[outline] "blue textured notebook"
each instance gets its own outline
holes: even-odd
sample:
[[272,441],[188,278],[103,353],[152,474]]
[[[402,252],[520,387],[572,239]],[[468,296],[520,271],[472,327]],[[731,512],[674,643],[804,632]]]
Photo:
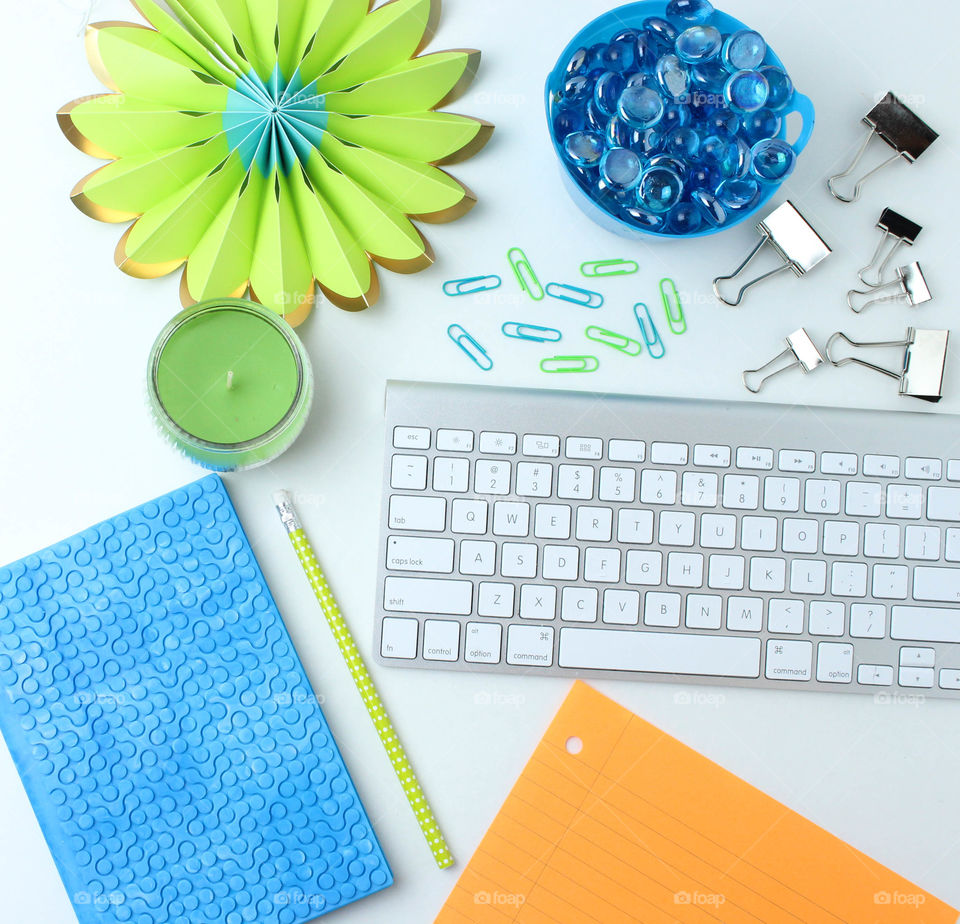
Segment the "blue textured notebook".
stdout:
[[299,924],[391,885],[392,874],[223,485],[211,475],[0,570],[0,729],[12,754],[81,924],[245,924]]

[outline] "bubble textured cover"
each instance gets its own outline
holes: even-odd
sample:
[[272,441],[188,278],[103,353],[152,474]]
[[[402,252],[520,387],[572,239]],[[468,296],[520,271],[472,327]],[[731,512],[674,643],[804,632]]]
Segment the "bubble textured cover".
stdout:
[[0,728],[12,754],[81,924],[204,924],[293,924],[310,920],[392,884],[392,874],[223,485],[218,476],[209,476],[0,570]]

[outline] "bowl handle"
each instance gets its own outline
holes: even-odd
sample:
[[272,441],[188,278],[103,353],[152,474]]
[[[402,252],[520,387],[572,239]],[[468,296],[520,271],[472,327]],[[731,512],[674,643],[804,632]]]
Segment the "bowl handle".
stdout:
[[798,112],[802,118],[802,127],[799,137],[791,146],[795,152],[799,156],[805,148],[810,140],[815,126],[815,109],[813,103],[809,97],[798,92],[794,92],[794,97],[789,107],[783,114],[784,118],[792,112]]

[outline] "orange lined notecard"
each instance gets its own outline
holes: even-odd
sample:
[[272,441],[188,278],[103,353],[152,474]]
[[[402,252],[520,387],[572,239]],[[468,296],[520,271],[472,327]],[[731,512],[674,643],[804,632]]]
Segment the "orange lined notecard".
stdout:
[[957,924],[958,912],[583,683],[577,681],[434,924],[786,924]]

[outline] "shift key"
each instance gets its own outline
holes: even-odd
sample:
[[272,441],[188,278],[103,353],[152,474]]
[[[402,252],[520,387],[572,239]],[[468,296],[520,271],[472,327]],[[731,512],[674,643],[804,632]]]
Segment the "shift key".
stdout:
[[446,615],[470,615],[472,608],[473,583],[464,581],[417,578],[386,577],[384,584],[384,610],[391,612],[404,612]]

